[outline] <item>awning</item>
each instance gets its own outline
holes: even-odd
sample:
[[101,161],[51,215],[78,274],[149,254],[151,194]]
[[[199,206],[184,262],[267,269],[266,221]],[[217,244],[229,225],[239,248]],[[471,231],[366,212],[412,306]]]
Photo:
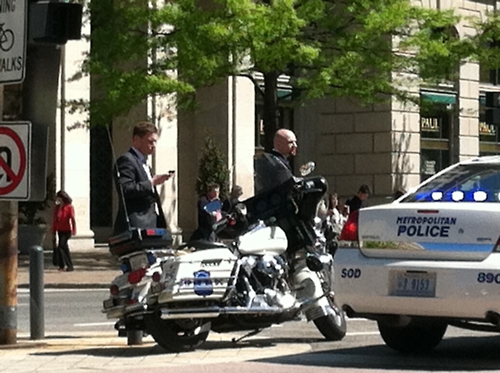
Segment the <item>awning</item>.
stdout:
[[289,100],[293,99],[292,98],[292,90],[290,89],[278,89],[277,91],[277,95],[278,99]]
[[422,91],[421,94],[422,99],[429,102],[443,104],[455,104],[456,102],[456,95],[452,93],[434,92],[426,92]]

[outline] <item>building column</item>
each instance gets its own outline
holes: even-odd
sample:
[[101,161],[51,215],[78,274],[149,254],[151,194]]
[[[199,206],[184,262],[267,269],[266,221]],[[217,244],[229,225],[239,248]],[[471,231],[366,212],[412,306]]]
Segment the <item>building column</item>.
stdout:
[[183,240],[187,241],[197,226],[197,207],[196,183],[199,163],[206,136],[211,135],[226,157],[230,174],[229,186],[237,184],[243,187],[243,199],[253,196],[253,161],[255,150],[255,131],[254,127],[255,109],[255,96],[253,83],[249,79],[241,77],[234,78],[230,77],[225,82],[213,87],[198,89],[197,98],[199,105],[197,111],[180,111],[178,115],[178,178],[179,224],[183,230]]
[[90,200],[91,196],[90,183],[90,133],[86,123],[86,113],[70,113],[68,102],[74,99],[90,99],[90,77],[83,77],[75,81],[68,81],[80,68],[84,52],[88,50],[89,44],[83,40],[69,42],[61,48],[61,58],[60,81],[58,95],[58,103],[56,117],[55,136],[51,136],[51,141],[55,141],[55,150],[56,190],[64,190],[72,197],[76,218],[76,235],[70,240],[70,250],[75,251],[85,251],[94,248],[94,233],[90,227]]
[[468,159],[479,155],[479,64],[469,62],[460,66],[460,79],[458,83],[458,101],[457,105],[458,111],[458,126],[457,133],[454,140],[457,151],[452,163]]

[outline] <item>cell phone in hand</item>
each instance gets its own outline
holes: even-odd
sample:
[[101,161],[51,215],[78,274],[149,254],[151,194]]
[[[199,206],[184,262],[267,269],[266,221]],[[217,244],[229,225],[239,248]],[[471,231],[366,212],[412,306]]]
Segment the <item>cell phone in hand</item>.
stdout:
[[162,176],[174,176],[172,175],[176,172],[173,170],[169,170],[171,171],[167,171],[169,172],[161,175]]

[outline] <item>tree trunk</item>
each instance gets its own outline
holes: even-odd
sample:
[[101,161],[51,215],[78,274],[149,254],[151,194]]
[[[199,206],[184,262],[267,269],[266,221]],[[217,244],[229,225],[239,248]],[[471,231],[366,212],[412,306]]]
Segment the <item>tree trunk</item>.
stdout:
[[278,78],[279,74],[275,72],[264,73],[264,111],[263,120],[265,139],[265,151],[269,152],[273,147],[273,141],[274,135],[278,128],[278,117],[279,113],[278,106]]

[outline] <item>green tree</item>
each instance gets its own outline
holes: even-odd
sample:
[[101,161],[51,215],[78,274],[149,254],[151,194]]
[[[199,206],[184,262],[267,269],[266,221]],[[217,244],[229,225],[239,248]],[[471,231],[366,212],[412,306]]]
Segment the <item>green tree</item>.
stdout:
[[207,192],[207,185],[215,183],[220,186],[220,195],[221,199],[226,199],[228,194],[228,187],[229,171],[227,167],[227,162],[222,152],[210,135],[206,136],[204,145],[199,162],[198,175],[196,183],[196,190],[199,197],[204,196]]
[[[486,60],[498,65],[498,52],[485,53],[484,40],[497,36],[500,25],[495,15],[490,22],[468,21],[482,33],[476,37],[450,37],[454,26],[462,20],[451,11],[440,11],[413,6],[410,0],[179,0],[148,8],[140,1],[99,0],[90,3],[92,26],[92,49],[85,62],[83,72],[95,74],[94,85],[102,94],[101,99],[93,101],[90,110],[94,118],[106,118],[124,113],[148,96],[176,93],[179,105],[187,105],[195,101],[196,88],[211,85],[231,75],[244,75],[253,80],[264,101],[264,128],[266,135],[266,148],[271,147],[273,134],[278,127],[278,78],[286,76],[292,93],[290,98],[297,103],[320,97],[354,97],[365,103],[381,101],[395,96],[403,100],[419,98],[410,96],[408,87],[423,82],[436,82],[452,78],[459,64],[467,58]],[[263,83],[254,80],[255,72],[262,73]]]

